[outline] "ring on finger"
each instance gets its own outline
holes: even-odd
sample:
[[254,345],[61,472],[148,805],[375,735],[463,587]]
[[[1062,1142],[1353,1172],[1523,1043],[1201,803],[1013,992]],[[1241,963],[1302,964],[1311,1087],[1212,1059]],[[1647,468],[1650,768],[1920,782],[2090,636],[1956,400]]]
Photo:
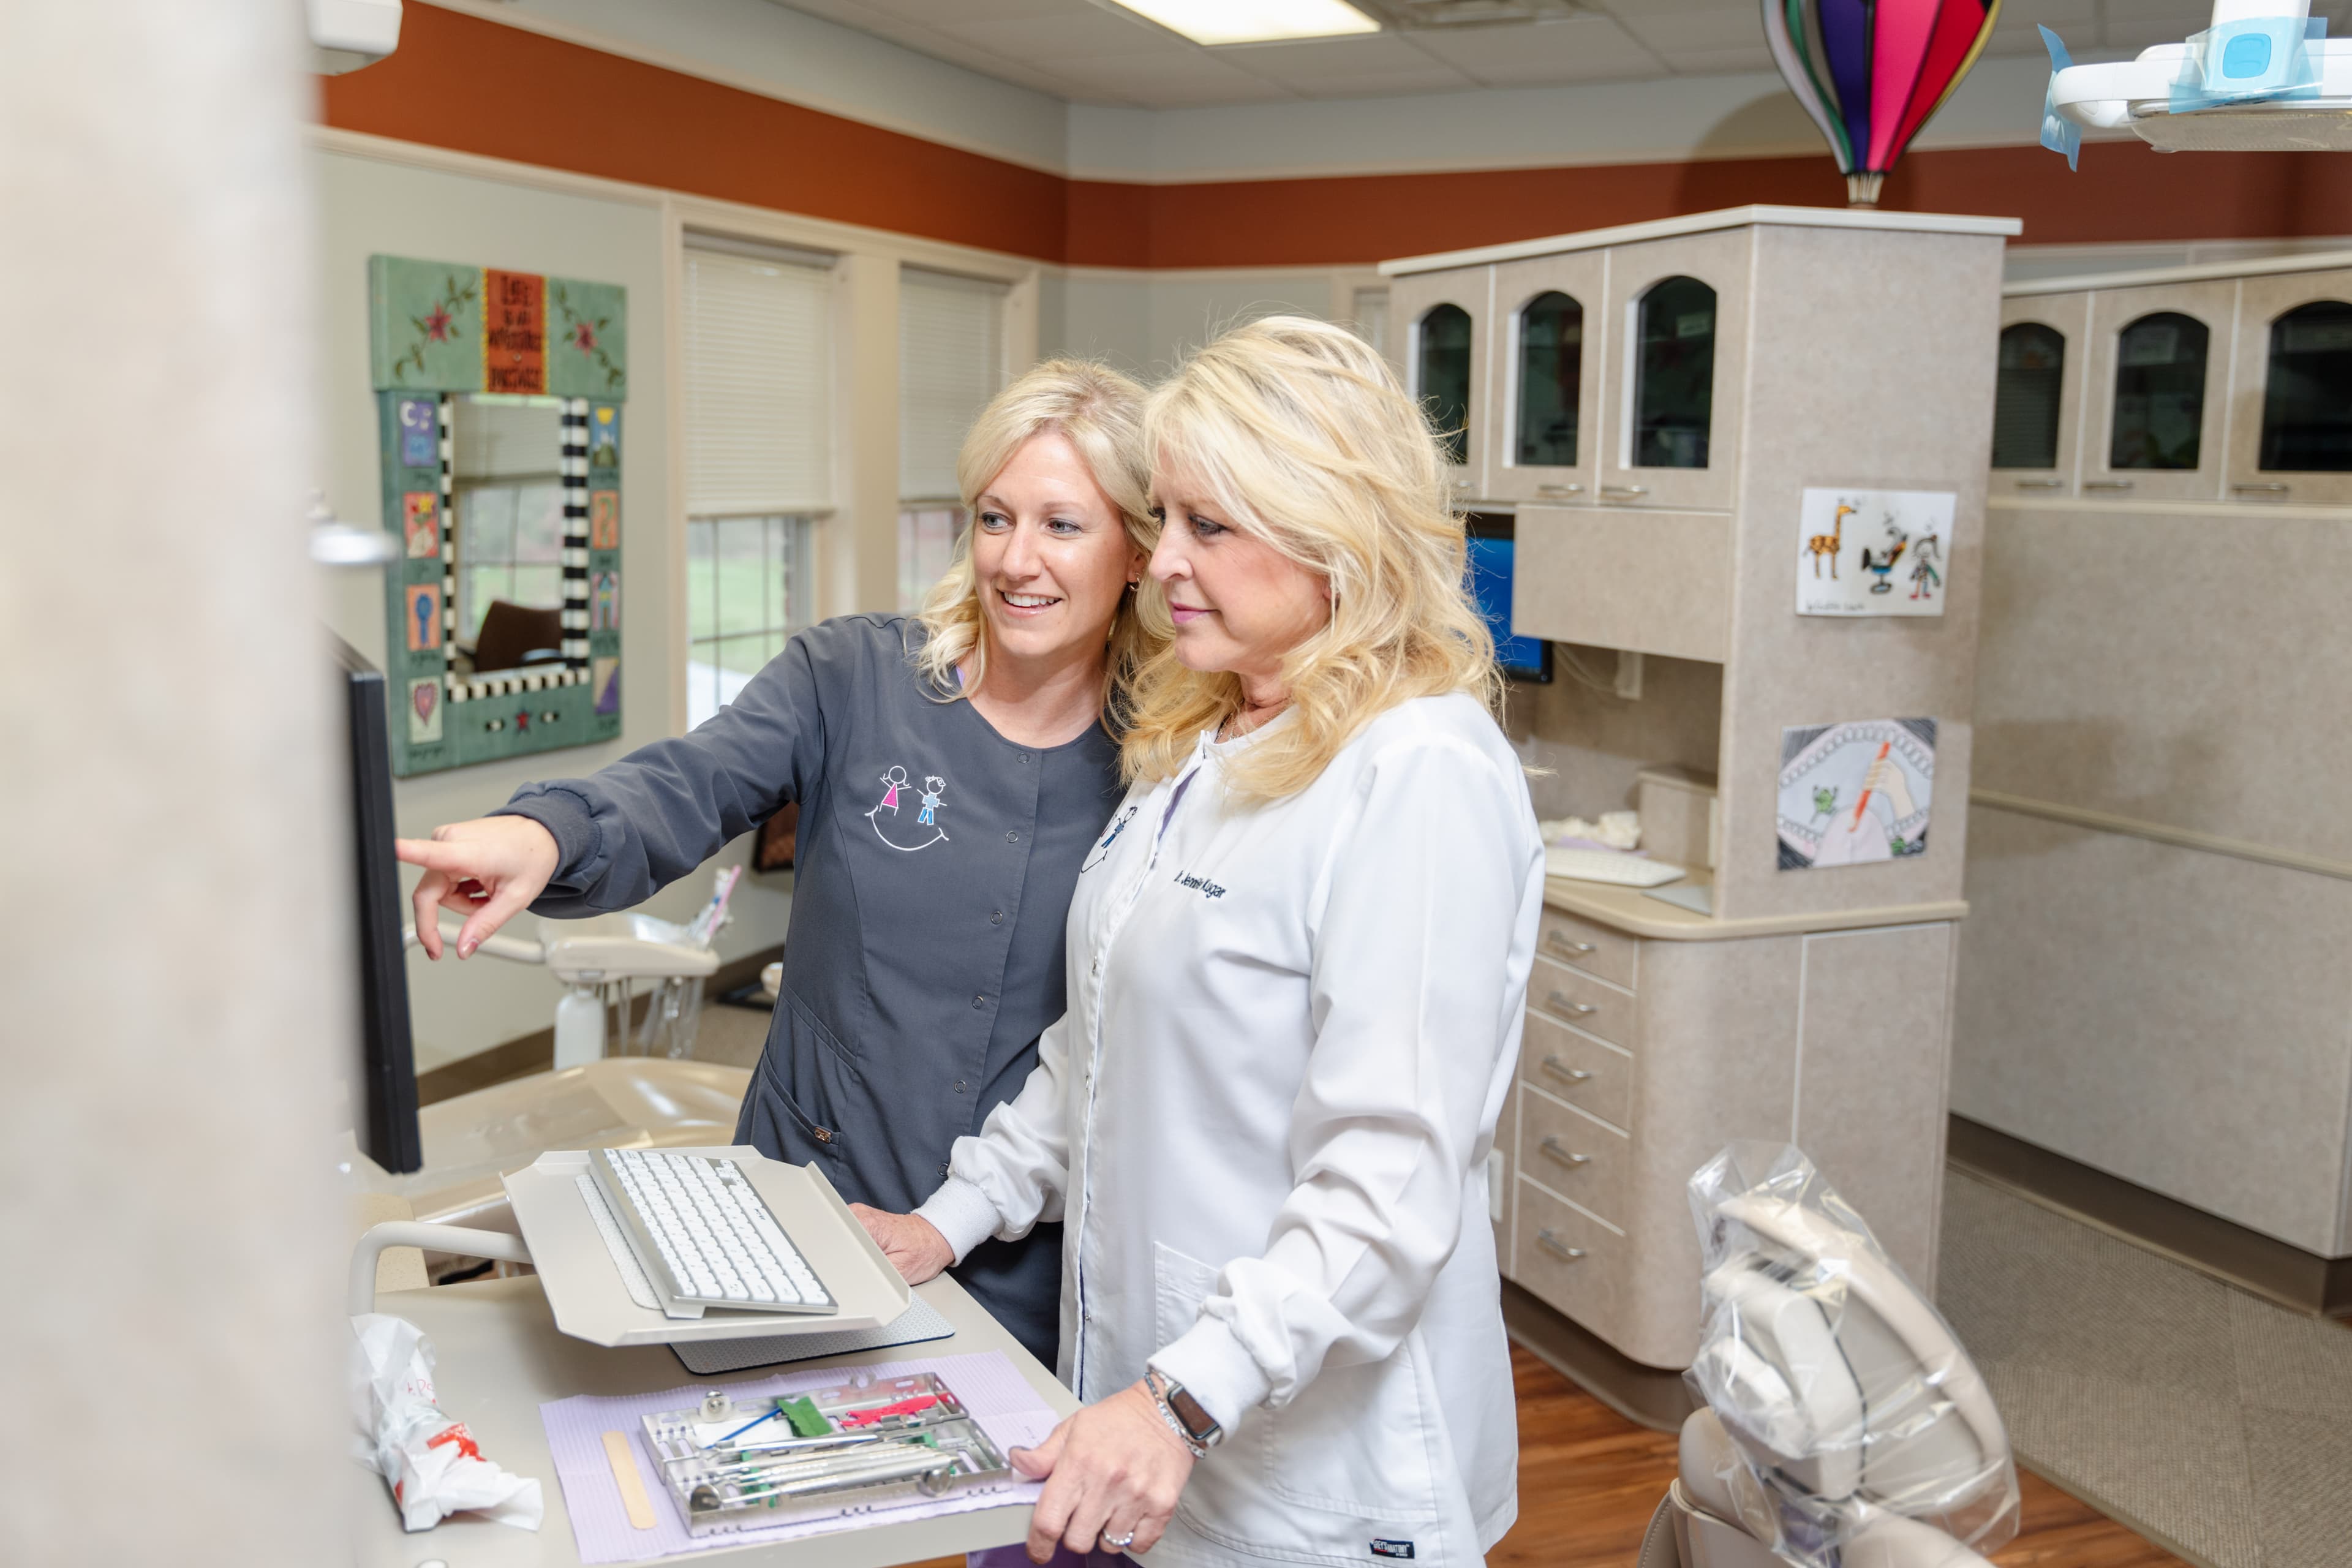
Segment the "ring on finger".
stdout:
[[1131,1529],[1116,1537],[1106,1533],[1100,1535],[1099,1543],[1102,1548],[1114,1552],[1124,1552],[1132,1546],[1137,1532]]

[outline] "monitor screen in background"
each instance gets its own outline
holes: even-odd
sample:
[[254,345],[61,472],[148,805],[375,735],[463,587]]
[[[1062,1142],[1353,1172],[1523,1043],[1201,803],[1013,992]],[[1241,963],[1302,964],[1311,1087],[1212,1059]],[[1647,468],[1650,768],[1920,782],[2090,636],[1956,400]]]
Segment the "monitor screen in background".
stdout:
[[1548,684],[1553,678],[1551,648],[1545,639],[1513,636],[1510,629],[1515,545],[1515,520],[1504,514],[1474,514],[1466,520],[1471,584],[1474,596],[1495,638],[1496,658],[1507,677]]
[[402,899],[394,849],[394,828],[388,727],[387,684],[383,673],[341,639],[331,639],[345,697],[348,781],[352,816],[357,949],[353,972],[362,1057],[352,1111],[360,1147],[386,1172],[411,1173],[423,1164],[404,948]]

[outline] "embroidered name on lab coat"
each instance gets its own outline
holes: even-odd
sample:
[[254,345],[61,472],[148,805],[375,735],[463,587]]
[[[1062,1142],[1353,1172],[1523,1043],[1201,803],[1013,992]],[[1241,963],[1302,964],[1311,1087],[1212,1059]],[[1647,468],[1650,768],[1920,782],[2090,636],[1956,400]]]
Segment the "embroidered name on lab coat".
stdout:
[[1227,889],[1205,878],[1179,871],[1173,879],[1179,886],[1200,890],[1209,899],[1222,898]]

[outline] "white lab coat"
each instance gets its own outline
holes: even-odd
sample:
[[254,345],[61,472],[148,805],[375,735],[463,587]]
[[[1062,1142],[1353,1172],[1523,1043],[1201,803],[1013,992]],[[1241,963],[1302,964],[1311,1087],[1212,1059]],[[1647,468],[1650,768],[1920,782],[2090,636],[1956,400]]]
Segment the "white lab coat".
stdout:
[[950,1177],[920,1209],[961,1257],[986,1236],[1020,1237],[1040,1220],[1066,1220],[1060,1375],[1086,1401],[1106,1397],[1155,1366],[1189,1387],[1229,1435],[1194,1470],[1154,1563],[1476,1563],[1516,1518],[1516,1415],[1491,1233],[1486,1160],[1516,1059],[1542,892],[1542,849],[1519,761],[1478,702],[1463,694],[1405,702],[1374,721],[1306,791],[1273,804],[1234,804],[1223,790],[1222,767],[1273,730],[1219,745],[1208,735],[1176,778],[1134,787],[1085,866],[1068,917],[1067,1013],[1042,1037],[1038,1065],[1021,1092],[953,1148]]

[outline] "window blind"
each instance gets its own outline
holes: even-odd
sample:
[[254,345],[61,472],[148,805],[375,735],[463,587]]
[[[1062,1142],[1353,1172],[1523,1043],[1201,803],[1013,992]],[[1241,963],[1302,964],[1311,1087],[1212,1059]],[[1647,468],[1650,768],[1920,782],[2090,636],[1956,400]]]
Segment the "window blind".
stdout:
[[959,497],[955,460],[972,420],[1004,382],[1003,305],[1008,290],[1005,285],[908,268],[901,270],[899,353],[900,421],[899,494],[903,500],[941,500]]
[[832,506],[832,271],[823,264],[691,246],[685,252],[684,311],[686,503],[689,515],[716,516],[820,511]]

